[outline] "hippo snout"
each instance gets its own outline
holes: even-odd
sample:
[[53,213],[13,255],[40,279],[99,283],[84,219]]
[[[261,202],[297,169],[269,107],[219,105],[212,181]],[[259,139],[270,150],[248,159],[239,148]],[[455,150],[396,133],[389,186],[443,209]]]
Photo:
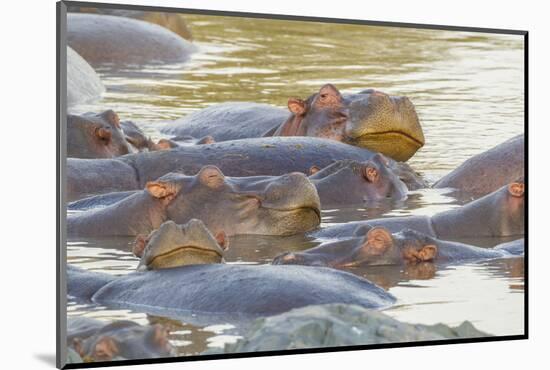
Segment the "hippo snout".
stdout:
[[285,210],[304,208],[310,208],[319,212],[321,207],[319,196],[315,187],[305,174],[297,172],[293,172],[282,176],[276,181],[269,185],[266,191],[265,199],[262,203],[264,207]]

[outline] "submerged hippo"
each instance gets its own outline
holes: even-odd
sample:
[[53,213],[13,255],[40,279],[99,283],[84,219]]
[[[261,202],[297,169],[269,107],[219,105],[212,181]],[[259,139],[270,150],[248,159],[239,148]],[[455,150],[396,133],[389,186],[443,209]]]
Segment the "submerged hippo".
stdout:
[[156,24],[166,28],[186,39],[190,40],[192,39],[192,35],[182,14],[174,13],[145,11],[125,9],[92,8],[83,7],[70,7],[69,12],[95,13],[115,16],[132,18]]
[[407,229],[392,234],[388,229],[378,226],[372,228],[365,234],[366,227],[357,227],[354,237],[346,240],[326,243],[314,248],[301,252],[285,253],[274,258],[273,264],[292,264],[337,267],[336,268],[364,265],[402,265],[428,262],[449,264],[522,255],[524,250],[524,238],[498,245],[491,249],[477,247],[461,243],[441,240],[415,230]]
[[67,117],[67,156],[78,158],[111,158],[127,154],[135,151],[129,144],[121,127],[120,120],[117,114],[110,109],[98,114],[89,113],[81,115],[73,115],[69,114]]
[[125,65],[130,64],[175,63],[186,61],[195,50],[195,46],[175,33],[163,27],[151,23],[129,18],[106,15],[69,13],[67,17],[67,43],[88,62],[93,66],[105,64]]
[[228,243],[225,232],[221,231],[215,237],[211,234],[202,221],[196,219],[192,219],[184,225],[179,225],[172,221],[166,221],[157,229],[151,232],[148,236],[138,235],[134,244],[133,251],[134,255],[140,258],[140,262],[137,268],[138,271],[155,269],[168,268],[198,264],[224,263],[223,253],[228,247]]
[[250,182],[245,178],[227,178],[216,166],[205,166],[194,176],[187,176],[177,173],[170,173],[146,184],[145,189],[118,202],[106,207],[68,215],[67,222],[68,235],[77,236],[114,236],[146,234],[157,228],[166,220],[172,220],[178,223],[183,223],[193,218],[199,218],[215,233],[224,230],[230,235],[243,234],[288,235],[311,230],[320,224],[320,202],[316,189],[303,173],[292,173],[276,177],[263,177]]
[[445,176],[434,184],[433,188],[455,188],[473,194],[480,195],[484,195],[494,191],[504,185],[524,176],[524,156],[525,152],[524,145],[524,135],[521,134],[502,143],[487,151],[470,158],[450,173]]
[[124,320],[112,322],[106,322],[85,317],[69,317],[67,324],[67,346],[75,350],[84,362],[98,362],[118,360],[153,358],[173,356],[174,352],[171,345],[168,341],[168,330],[160,324],[149,326],[142,326],[132,321]]
[[516,236],[524,235],[524,221],[525,217],[524,198],[524,184],[520,182],[514,182],[494,192],[460,207],[439,213],[432,216],[407,216],[367,220],[329,227],[313,232],[311,236],[329,238],[350,236],[355,235],[357,227],[363,225],[368,228],[376,226],[382,226],[393,232],[398,232],[404,229],[412,229],[436,238],[445,239],[476,237],[493,237]]
[[[203,145],[181,147],[171,150],[132,154],[114,159],[67,159],[67,196],[69,201],[80,199],[92,195],[118,191],[138,190],[144,187],[147,181],[151,181],[169,172],[182,172],[188,174],[196,174],[204,165],[216,165],[226,176],[249,176],[266,175],[277,176],[292,172],[299,172],[310,174],[311,167],[323,168],[336,161],[346,159],[365,162],[375,154],[367,150],[329,140],[309,137],[299,137],[277,138],[273,137],[239,140]],[[399,177],[403,179],[410,191],[424,186],[425,182],[406,164],[389,160],[388,165]]]
[[[68,282],[67,292],[71,297],[89,300],[104,305],[128,308],[137,308],[141,311],[164,316],[206,315],[210,319],[219,314],[229,321],[232,315],[239,318],[278,313],[313,304],[338,303],[356,304],[368,308],[385,308],[394,303],[395,297],[368,281],[352,274],[326,268],[316,268],[297,266],[239,265],[211,264],[214,236],[204,237],[209,232],[201,222],[194,221],[181,228],[171,224],[159,230],[160,236],[151,237],[144,251],[140,265],[140,270],[153,270],[133,273],[121,277],[86,271],[71,265],[67,268]],[[195,264],[186,265],[190,257]]]
[[[313,174],[308,177],[317,190],[323,209],[331,206],[362,205],[367,202],[391,199],[401,200],[407,197],[408,187],[387,167],[385,159],[378,153],[369,160],[362,162],[351,160],[338,161],[322,170],[315,168],[309,169]],[[123,192],[115,192],[83,198],[68,205],[68,210],[84,210],[111,205],[136,193],[138,191],[125,191]],[[271,176],[240,177],[240,181],[253,183],[262,180],[268,180]]]
[[94,101],[99,99],[101,94],[105,92],[105,88],[99,77],[93,68],[76,52],[71,48],[67,46],[67,78],[67,102],[68,106]]
[[265,136],[308,136],[332,139],[379,152],[399,161],[406,161],[420,148],[424,145],[424,136],[414,107],[408,98],[392,96],[372,89],[364,90],[359,93],[343,95],[331,84],[326,84],[316,93],[305,100],[294,98],[289,98],[288,105],[290,116],[282,109],[264,104],[246,103],[227,103],[215,105],[201,110],[167,125],[162,131],[169,134],[199,136],[212,135],[216,141],[222,141]]

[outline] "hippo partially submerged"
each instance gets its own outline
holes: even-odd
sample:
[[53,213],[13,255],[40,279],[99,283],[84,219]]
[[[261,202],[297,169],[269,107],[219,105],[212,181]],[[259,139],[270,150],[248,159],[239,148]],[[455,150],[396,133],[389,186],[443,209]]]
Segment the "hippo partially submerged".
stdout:
[[445,176],[434,184],[433,188],[453,188],[477,195],[484,195],[494,191],[504,185],[524,176],[524,156],[525,152],[524,143],[524,135],[521,134],[502,143],[489,150],[470,158],[450,173]]
[[93,66],[107,64],[126,65],[131,64],[176,63],[186,61],[195,50],[195,46],[175,33],[163,27],[147,22],[130,18],[106,15],[88,14],[69,14],[67,16],[67,43],[89,63]]
[[[322,170],[312,169],[313,174],[308,177],[317,190],[321,203],[322,209],[334,206],[355,205],[362,205],[366,202],[377,202],[388,199],[402,200],[406,198],[408,189],[404,183],[387,167],[384,158],[378,154],[363,163],[352,160],[346,160],[338,161]],[[111,205],[134,194],[139,191],[126,191],[122,192],[115,192],[88,197],[72,202],[68,206],[68,210],[84,210]],[[266,180],[271,176],[254,176],[240,178],[240,181],[253,183],[262,180]]]
[[511,257],[524,254],[524,238],[515,241],[502,244],[490,249],[477,247],[466,244],[438,239],[424,233],[409,229],[405,229],[393,234],[386,228],[378,226],[370,228],[365,236],[364,232],[367,227],[359,227],[354,237],[341,241],[330,242],[302,252],[285,253],[276,257],[272,263],[277,264],[293,264],[336,267],[337,268],[364,265],[402,265],[426,262],[452,264],[490,259]]
[[101,94],[105,92],[105,88],[98,75],[94,69],[76,52],[71,48],[67,46],[67,102],[68,106],[73,106],[77,104],[85,103],[97,100],[101,97]]
[[[171,150],[131,154],[115,159],[67,159],[67,196],[69,201],[83,198],[87,196],[117,191],[137,190],[143,188],[146,182],[154,180],[167,173],[176,171],[195,175],[204,165],[216,165],[226,176],[249,176],[266,175],[277,176],[292,172],[300,172],[308,174],[313,166],[323,168],[339,160],[352,160],[364,162],[370,159],[375,153],[331,140],[307,137],[276,137],[239,140],[203,145],[181,147]],[[409,189],[416,189],[425,185],[424,181],[406,164],[389,160],[388,165],[406,184]]]
[[[159,230],[159,236],[151,237],[142,253],[140,269],[149,271],[131,273],[121,277],[86,271],[71,265],[67,268],[68,282],[67,294],[78,299],[90,300],[103,305],[122,307],[130,309],[134,308],[154,314],[173,317],[207,314],[210,319],[219,314],[225,319],[270,315],[313,304],[338,303],[356,304],[368,308],[385,308],[394,303],[395,297],[368,281],[352,274],[327,268],[315,268],[298,266],[240,265],[210,264],[214,237],[204,238],[205,233],[209,233],[202,222],[194,221],[183,227],[171,224]],[[190,257],[196,264],[187,265]]]
[[107,110],[98,114],[89,113],[81,115],[75,115],[69,114],[67,117],[67,156],[78,158],[110,158],[119,156],[134,152],[135,150],[126,139],[125,133],[123,132],[118,115],[113,110]]
[[212,135],[216,141],[221,141],[264,136],[310,136],[335,140],[365,148],[382,153],[398,161],[406,161],[420,148],[424,145],[424,136],[414,107],[408,98],[391,96],[376,90],[368,89],[356,94],[341,94],[332,84],[326,84],[317,93],[304,100],[291,97],[288,102],[290,116],[284,110],[264,104],[246,103],[227,103],[211,106],[169,124],[162,131],[169,134],[199,136]]
[[460,207],[439,213],[432,216],[409,216],[375,219],[349,223],[325,228],[311,233],[312,236],[325,238],[346,237],[355,235],[358,226],[370,227],[379,226],[385,227],[392,232],[398,232],[404,229],[412,229],[423,233],[429,236],[444,239],[450,239],[474,237],[493,237],[516,236],[524,235],[524,219],[525,215],[524,200],[524,184],[520,182],[515,182],[501,188],[494,192]]
[[205,222],[208,228],[216,233],[225,230],[229,235],[242,234],[287,235],[308,231],[318,226],[320,222],[320,203],[316,189],[303,173],[292,173],[276,177],[261,177],[251,181],[245,178],[227,178],[216,166],[205,166],[194,176],[187,176],[177,173],[170,173],[146,184],[145,189],[107,207],[68,215],[67,222],[68,235],[81,236],[134,235],[148,233],[157,228],[166,220],[173,220],[178,223],[183,223],[193,218],[198,218]]
[[110,322],[106,322],[85,317],[68,317],[67,328],[67,346],[75,350],[83,362],[98,362],[133,359],[154,358],[173,356],[174,352],[168,340],[168,331],[162,325],[142,326],[134,322],[125,320]]

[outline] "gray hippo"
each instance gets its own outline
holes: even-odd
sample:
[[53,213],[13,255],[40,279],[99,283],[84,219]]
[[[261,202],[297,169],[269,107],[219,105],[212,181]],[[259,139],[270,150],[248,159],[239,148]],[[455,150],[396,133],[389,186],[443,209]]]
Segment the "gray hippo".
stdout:
[[[313,174],[308,177],[317,190],[323,209],[334,206],[355,205],[362,205],[367,202],[376,202],[387,199],[402,200],[407,197],[407,186],[387,167],[385,159],[382,155],[376,154],[369,160],[362,162],[351,160],[338,161],[319,171],[315,166],[310,170]],[[94,208],[108,206],[139,192],[133,191],[116,192],[87,197],[68,204],[68,210],[86,210]],[[240,181],[256,182],[262,180],[268,180],[271,176],[253,176],[251,177],[240,177]]]
[[105,88],[98,75],[94,69],[76,52],[71,48],[67,46],[67,63],[66,67],[67,79],[67,102],[68,106],[73,106],[77,104],[85,103],[97,100],[101,97],[101,94],[105,92]]
[[522,255],[524,251],[524,238],[501,244],[493,248],[483,248],[461,243],[441,240],[415,230],[405,229],[393,234],[384,227],[377,226],[371,228],[364,234],[366,227],[358,227],[353,238],[327,243],[302,252],[285,253],[278,256],[273,260],[273,264],[292,264],[335,267],[339,268],[363,265],[403,265],[427,262],[447,264],[453,264],[483,260],[510,257]]
[[310,136],[331,139],[379,152],[399,161],[406,161],[420,148],[424,145],[424,136],[414,107],[408,98],[391,96],[376,90],[368,89],[356,94],[342,95],[332,84],[326,84],[316,93],[305,100],[294,98],[289,98],[288,105],[290,115],[282,109],[265,104],[245,103],[226,103],[211,106],[168,124],[162,131],[169,134],[199,136],[212,135],[216,141],[222,141],[265,136]]
[[489,150],[475,156],[467,160],[454,170],[436,182],[433,186],[435,188],[455,188],[476,195],[484,195],[496,190],[502,186],[524,176],[524,156],[525,152],[524,143],[524,135],[520,134],[500,144]]
[[127,140],[125,134],[122,129],[118,115],[113,110],[107,110],[99,114],[89,113],[81,115],[75,115],[69,114],[67,117],[67,156],[78,158],[111,158],[131,153],[135,151]]
[[[136,308],[151,314],[174,317],[206,314],[210,320],[221,314],[225,323],[231,320],[232,315],[239,318],[280,313],[295,308],[314,304],[341,303],[355,304],[368,308],[387,308],[395,302],[395,297],[368,281],[352,274],[328,268],[316,268],[297,266],[243,265],[211,263],[214,236],[205,239],[204,234],[209,232],[201,221],[194,221],[182,228],[173,225],[162,229],[162,233],[177,234],[151,238],[143,252],[140,271],[119,277],[101,273],[87,271],[71,265],[67,269],[67,294],[75,299],[89,300],[102,305],[122,307],[129,309]],[[184,262],[191,251],[194,264],[188,265]],[[201,253],[206,256],[206,264],[200,262]],[[176,261],[182,261],[183,266],[177,266]]]
[[145,11],[125,9],[92,8],[88,7],[74,7],[69,7],[69,12],[95,13],[100,14],[132,18],[156,24],[166,28],[184,38],[190,40],[192,39],[192,35],[182,14],[174,13]]
[[[336,161],[346,159],[364,162],[370,159],[375,153],[356,147],[331,140],[309,137],[275,137],[237,140],[206,145],[184,146],[170,150],[131,154],[114,159],[78,159],[68,158],[67,163],[67,199],[71,201],[93,195],[119,191],[137,190],[143,188],[147,181],[151,181],[169,172],[182,172],[188,174],[196,174],[204,165],[216,165],[226,176],[253,176],[264,175],[277,176],[292,172],[300,172],[308,174],[313,166],[320,168],[326,167]],[[426,184],[407,164],[389,160],[388,165],[405,183],[411,191],[425,186]]]
[[358,226],[370,227],[379,226],[385,227],[392,232],[398,232],[404,229],[413,229],[432,237],[443,239],[450,239],[476,237],[499,237],[524,235],[525,210],[524,203],[524,184],[520,182],[515,182],[501,188],[494,192],[460,207],[428,216],[409,216],[375,219],[349,223],[325,228],[312,232],[311,236],[323,238],[329,238],[348,237],[356,234]]
[[100,362],[118,360],[152,358],[174,356],[174,351],[168,340],[168,332],[166,328],[159,324],[148,326],[142,326],[134,322],[126,320],[111,322],[106,322],[85,317],[68,317],[67,326],[67,346],[75,350],[84,362]]
[[205,166],[195,176],[187,176],[177,173],[169,173],[153,181],[147,182],[143,190],[107,207],[71,214],[67,218],[67,231],[69,236],[117,236],[146,234],[157,228],[168,219],[182,224],[193,218],[198,218],[204,221],[209,229],[216,233],[224,230],[230,235],[243,234],[290,235],[311,230],[320,224],[320,202],[316,189],[303,173],[291,173],[276,177],[263,177],[250,181],[245,178],[227,178],[216,166]]
[[176,63],[186,61],[195,50],[195,46],[166,28],[151,23],[129,18],[106,15],[69,13],[67,17],[67,43],[89,63],[93,66],[98,66],[103,64],[126,65],[131,64]]

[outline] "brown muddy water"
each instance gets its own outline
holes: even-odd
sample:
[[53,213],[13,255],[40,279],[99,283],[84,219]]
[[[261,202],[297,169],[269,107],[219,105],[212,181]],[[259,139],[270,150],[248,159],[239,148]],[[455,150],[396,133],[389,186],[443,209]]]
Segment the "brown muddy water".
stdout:
[[[468,158],[522,132],[524,119],[523,44],[520,36],[300,22],[191,15],[187,17],[199,50],[189,63],[178,65],[117,69],[107,66],[97,69],[108,91],[99,102],[69,108],[72,113],[113,109],[124,119],[132,119],[155,139],[162,137],[158,129],[166,122],[215,103],[230,101],[248,101],[263,102],[285,107],[289,96],[307,97],[325,83],[334,83],[342,92],[355,92],[367,88],[376,88],[391,94],[408,96],[416,106],[424,129],[427,144],[408,162],[432,182]],[[397,304],[384,312],[400,320],[413,323],[456,325],[467,319],[481,330],[497,335],[523,334],[524,277],[523,257],[447,267],[352,269],[348,270],[365,277],[387,289],[398,298]],[[222,321],[206,327],[132,311],[78,304],[69,301],[68,315],[82,315],[104,319],[129,319],[139,323],[164,322],[172,326],[172,343],[181,355],[197,354],[210,347],[218,347],[243,335],[246,329]],[[463,203],[444,190],[427,189],[413,192],[406,201],[390,205],[327,210],[323,212],[323,226],[376,217],[386,217],[416,214],[430,214],[455,207]],[[130,238],[72,239],[67,244],[68,262],[88,269],[120,275],[133,271],[139,262],[131,255]],[[300,236],[285,238],[244,236],[233,238],[227,259],[229,263],[269,263],[274,256],[285,250],[303,250],[321,242]],[[477,245],[492,246],[502,240],[487,239],[467,241]]]

